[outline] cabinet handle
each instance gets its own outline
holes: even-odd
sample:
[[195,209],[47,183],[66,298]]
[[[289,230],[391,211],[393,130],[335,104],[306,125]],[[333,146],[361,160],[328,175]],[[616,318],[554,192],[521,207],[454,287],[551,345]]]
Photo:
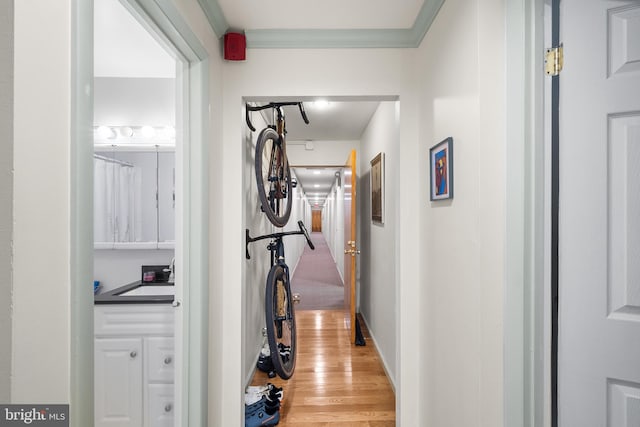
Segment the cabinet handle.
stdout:
[[131,358],[135,358],[137,356],[137,352],[134,350],[135,351],[131,351],[130,356]]
[[164,364],[171,364],[172,360],[173,359],[169,356],[164,359]]
[[166,404],[164,408],[165,412],[170,412],[172,409],[172,405],[170,404]]

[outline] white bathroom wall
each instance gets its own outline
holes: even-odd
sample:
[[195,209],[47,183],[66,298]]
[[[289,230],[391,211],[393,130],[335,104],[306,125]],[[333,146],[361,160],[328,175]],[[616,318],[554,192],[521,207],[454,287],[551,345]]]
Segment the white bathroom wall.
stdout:
[[[419,299],[423,319],[414,331],[422,343],[420,354],[424,368],[420,378],[426,392],[421,411],[422,426],[486,426],[499,427],[503,425],[503,295],[505,291],[505,220],[504,201],[506,197],[505,162],[504,1],[447,0],[416,54],[415,69],[421,70],[416,79],[419,101],[420,163],[418,180],[411,190],[419,202],[422,227],[416,235],[424,247],[420,260],[421,277]],[[428,184],[430,178],[428,168],[429,148],[447,137],[453,137],[454,199],[446,201],[429,202]]]
[[100,294],[135,281],[141,280],[141,265],[169,265],[174,255],[174,250],[145,250],[137,249],[133,250],[121,249],[117,250],[107,249],[94,250],[94,279],[101,282]]
[[[360,239],[358,244],[361,254],[358,259],[359,265],[359,308],[383,361],[391,382],[395,384],[396,362],[396,292],[397,288],[395,267],[397,213],[398,177],[399,102],[382,102],[374,114],[361,139],[361,174],[358,183],[360,222]],[[371,172],[370,161],[380,153],[384,153],[384,220],[382,224],[371,221]]]
[[0,348],[0,402],[10,402],[11,380],[12,324],[11,313],[13,278],[11,262],[12,250],[13,218],[13,84],[13,48],[14,36],[13,31],[14,11],[13,2],[2,2],[0,6],[0,140],[6,142],[0,145],[0,271],[4,272],[4,286],[0,286],[0,340],[3,344]]
[[96,126],[102,125],[111,126],[176,126],[176,79],[170,78],[153,78],[95,77],[94,82],[94,122]]

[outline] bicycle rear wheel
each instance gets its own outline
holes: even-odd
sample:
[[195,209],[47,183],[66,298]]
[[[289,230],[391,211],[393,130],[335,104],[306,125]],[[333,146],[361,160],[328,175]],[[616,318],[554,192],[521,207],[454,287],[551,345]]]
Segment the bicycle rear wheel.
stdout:
[[289,379],[293,374],[296,361],[296,329],[293,303],[287,270],[280,265],[274,265],[269,272],[266,285],[266,294],[265,303],[267,336],[272,359],[276,373],[283,379]]
[[278,227],[284,227],[289,220],[292,204],[292,185],[289,165],[276,131],[270,128],[265,128],[258,136],[255,155],[255,169],[257,188],[262,208],[272,224]]

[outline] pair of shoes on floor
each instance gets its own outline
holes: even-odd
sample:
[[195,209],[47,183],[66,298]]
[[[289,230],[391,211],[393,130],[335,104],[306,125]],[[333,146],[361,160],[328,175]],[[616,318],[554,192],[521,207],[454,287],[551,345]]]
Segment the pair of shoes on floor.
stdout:
[[248,386],[245,395],[245,427],[276,426],[279,422],[280,416],[279,414],[280,402],[283,396],[283,389],[269,383],[263,386]]
[[256,409],[252,412],[245,412],[245,427],[266,427],[275,426],[279,423],[280,417],[279,408],[275,407],[270,407],[266,405]]
[[251,386],[247,387],[247,391],[245,393],[245,405],[251,405],[264,399],[268,401],[277,402],[279,403],[283,397],[283,389],[275,386],[269,382],[266,386]]

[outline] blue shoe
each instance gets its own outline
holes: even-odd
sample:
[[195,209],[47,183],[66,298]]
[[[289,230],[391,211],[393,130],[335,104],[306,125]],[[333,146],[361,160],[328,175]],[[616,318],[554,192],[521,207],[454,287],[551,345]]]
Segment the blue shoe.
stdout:
[[266,396],[262,396],[264,397],[260,400],[250,405],[245,405],[245,415],[248,415],[260,410],[278,410],[280,407],[280,401],[277,399],[271,399]]
[[249,414],[245,414],[245,427],[260,427],[262,426],[266,427],[278,425],[280,417],[278,409],[272,409],[266,408],[263,410],[259,410]]

